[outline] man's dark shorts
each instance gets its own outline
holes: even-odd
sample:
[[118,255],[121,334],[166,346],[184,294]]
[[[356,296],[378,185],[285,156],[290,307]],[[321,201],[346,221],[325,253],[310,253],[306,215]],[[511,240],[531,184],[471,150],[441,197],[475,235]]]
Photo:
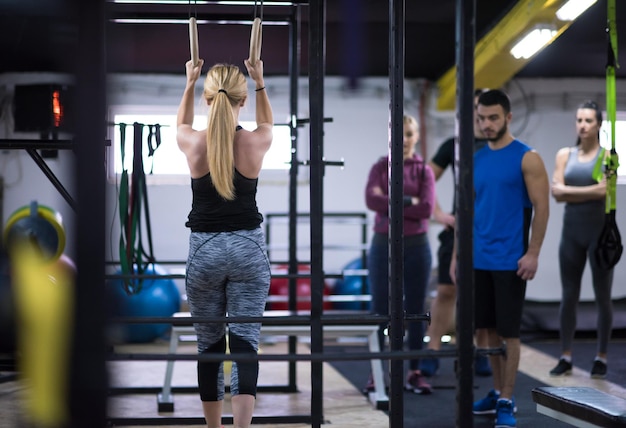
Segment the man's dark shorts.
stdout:
[[446,227],[438,236],[440,244],[437,254],[438,260],[438,284],[453,285],[453,282],[450,276],[450,265],[453,251],[454,241],[454,229],[450,227]]
[[517,275],[517,271],[489,271],[474,269],[475,291],[475,328],[494,328],[502,338],[520,338],[521,322],[527,282]]

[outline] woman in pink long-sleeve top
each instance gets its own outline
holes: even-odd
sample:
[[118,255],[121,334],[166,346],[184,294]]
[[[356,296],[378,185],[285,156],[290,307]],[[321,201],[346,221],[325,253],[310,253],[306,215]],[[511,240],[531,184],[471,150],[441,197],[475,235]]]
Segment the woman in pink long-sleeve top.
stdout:
[[[404,282],[403,286],[405,310],[407,314],[423,314],[427,286],[430,278],[432,261],[430,245],[427,234],[430,219],[435,203],[435,177],[431,168],[415,150],[419,137],[417,120],[410,116],[404,116],[403,182],[404,208],[403,212],[404,252]],[[388,158],[384,156],[374,164],[370,171],[365,193],[367,207],[375,212],[374,234],[368,254],[369,281],[372,295],[372,309],[374,313],[387,315],[389,310],[388,292],[388,231],[389,227]],[[409,360],[409,367],[405,388],[418,394],[428,394],[433,391],[419,371],[419,359]],[[409,349],[414,350],[422,349],[423,344],[424,326],[422,322],[410,322],[407,327]],[[387,326],[381,326],[381,347],[384,343],[382,330]],[[366,387],[366,391],[373,387],[371,380]]]

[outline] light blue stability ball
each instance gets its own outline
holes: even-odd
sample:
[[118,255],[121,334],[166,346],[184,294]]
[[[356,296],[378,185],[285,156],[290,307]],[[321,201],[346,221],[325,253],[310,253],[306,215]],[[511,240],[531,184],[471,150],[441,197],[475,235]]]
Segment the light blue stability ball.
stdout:
[[[332,294],[336,295],[357,296],[370,294],[370,288],[367,274],[361,275],[356,275],[348,274],[336,281],[333,290]],[[334,301],[334,309],[345,310],[369,310],[372,302],[356,300],[352,302],[344,302]],[[350,270],[364,270],[362,260],[360,257],[351,261],[343,267],[343,271]]]

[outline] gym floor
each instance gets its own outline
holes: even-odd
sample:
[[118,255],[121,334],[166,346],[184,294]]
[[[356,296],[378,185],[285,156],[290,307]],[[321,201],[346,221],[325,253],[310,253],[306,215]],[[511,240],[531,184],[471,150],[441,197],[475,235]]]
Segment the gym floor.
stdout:
[[[523,348],[516,392],[519,426],[566,427],[567,425],[537,413],[530,394],[532,388],[543,385],[564,386],[588,386],[626,398],[626,360],[620,357],[626,354],[626,338],[619,333],[611,344],[608,378],[604,380],[591,380],[588,371],[594,354],[595,342],[592,338],[578,338],[575,344],[576,367],[571,377],[550,378],[548,372],[556,363],[558,356],[558,341],[554,338],[526,341]],[[335,427],[388,427],[388,417],[386,411],[376,410],[360,392],[369,372],[369,365],[366,361],[324,363],[324,420]],[[127,425],[113,424],[125,428],[138,425],[153,426],[192,427],[190,420],[201,417],[200,404],[196,393],[178,393],[174,395],[175,412],[158,412],[156,393],[112,394],[109,404],[109,416],[113,421],[128,418],[141,422]],[[442,361],[440,373],[430,380],[436,389],[430,397],[405,393],[405,427],[410,428],[418,426],[433,428],[455,427],[455,381],[452,359]],[[297,363],[298,393],[259,393],[255,415],[270,416],[310,415],[310,372],[308,363]],[[109,363],[111,387],[122,389],[158,388],[162,386],[166,362],[116,361]],[[0,427],[13,428],[21,425],[22,412],[20,404],[25,388],[16,381],[0,382]],[[288,364],[284,362],[261,362],[259,385],[283,385],[287,383]],[[175,364],[173,386],[194,388],[196,383],[195,362],[179,361]],[[158,341],[151,344],[120,345],[114,351],[122,353],[167,353],[168,341]],[[327,347],[334,352],[343,348],[346,352],[365,349],[365,343],[328,340]],[[263,343],[260,351],[270,354],[287,353],[286,343],[280,337]],[[481,397],[490,389],[491,378],[476,377],[474,397]],[[281,423],[258,425],[270,428],[305,428],[308,424]],[[474,417],[474,427],[492,427],[491,418]],[[179,353],[195,353],[195,342],[179,346]],[[298,353],[309,353],[308,343],[298,342]],[[225,403],[225,413],[231,412],[228,398]]]

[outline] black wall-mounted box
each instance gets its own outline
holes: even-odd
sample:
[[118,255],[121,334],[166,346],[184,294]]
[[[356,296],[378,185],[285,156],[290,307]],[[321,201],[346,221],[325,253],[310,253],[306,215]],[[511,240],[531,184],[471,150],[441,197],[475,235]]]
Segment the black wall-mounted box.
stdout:
[[45,134],[60,132],[73,132],[72,119],[73,115],[71,86],[56,84],[34,84],[32,85],[16,85],[14,93],[13,110],[15,132],[37,132]]

